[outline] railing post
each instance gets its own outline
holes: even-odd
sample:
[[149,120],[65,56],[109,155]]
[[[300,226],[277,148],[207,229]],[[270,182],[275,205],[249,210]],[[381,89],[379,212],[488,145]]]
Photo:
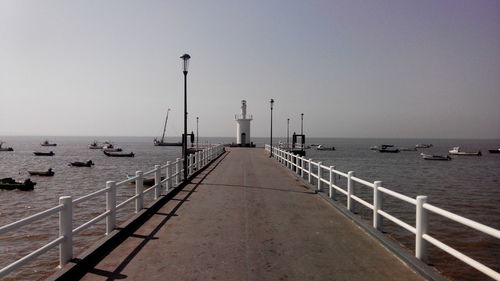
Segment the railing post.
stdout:
[[322,162],[318,162],[317,178],[318,182],[317,180],[317,190],[318,192],[321,191],[322,181],[321,182],[322,172],[322,167],[321,169]]
[[72,259],[73,254],[72,239],[73,241],[72,224],[73,211],[72,204],[72,196],[61,196],[59,199],[59,203],[63,205],[62,209],[59,213],[59,235],[64,237],[59,247],[59,254],[60,258],[59,265],[61,267],[63,266]]
[[189,157],[190,161],[187,163],[189,163],[188,166],[188,175],[191,175],[193,172],[194,165],[193,167],[194,161],[194,154],[190,154]]
[[157,200],[160,196],[161,189],[162,185],[161,180],[161,166],[159,165],[155,165],[155,186],[156,186],[154,190],[154,200]]
[[383,218],[378,212],[378,211],[382,209],[383,198],[383,194],[384,193],[380,192],[379,187],[383,185],[381,181],[375,181],[374,183],[373,196],[373,208],[374,206],[373,213],[373,227],[378,230],[382,232]]
[[109,189],[106,193],[106,211],[110,211],[107,217],[106,218],[106,235],[108,235],[115,229],[116,225],[116,182],[114,181],[107,181],[105,186]]
[[352,212],[354,211],[354,201],[353,201],[351,196],[353,195],[354,191],[354,183],[352,179],[352,176],[354,176],[354,172],[353,171],[349,171],[347,177],[347,187],[348,191],[347,198],[347,209]]
[[[334,171],[335,171],[335,166],[332,166],[332,183],[333,185],[337,185],[336,179],[336,175]],[[334,187],[332,190],[332,200],[336,200],[337,191]]]
[[334,166],[330,166],[329,169],[329,198],[333,198],[333,185],[332,187],[333,181],[333,174],[332,169],[333,171]]
[[181,158],[177,158],[176,161],[176,172],[175,181],[176,185],[179,185],[181,176],[180,174],[181,172],[180,170]]
[[299,156],[295,154],[293,156],[293,163],[296,165],[292,167],[295,169],[295,174],[299,175],[298,174],[300,173],[299,168]]
[[305,169],[304,165],[304,161],[305,157],[303,155],[301,158],[301,178],[303,178],[304,174],[304,169]]
[[143,172],[141,171],[136,171],[136,177],[137,175],[136,184],[136,194],[137,198],[135,200],[135,212],[138,213],[143,207],[143,188],[144,190],[143,181]]
[[311,164],[312,160],[313,159],[309,158],[308,165],[308,183],[312,184],[311,183]]
[[416,231],[415,252],[415,256],[419,259],[425,262],[427,261],[427,243],[424,239],[422,235],[427,234],[428,228],[427,212],[423,206],[427,201],[427,196],[417,196],[416,201]]
[[165,187],[167,193],[172,184],[172,180],[170,176],[170,167],[171,163],[172,162],[168,161],[166,163],[165,173],[165,177],[166,181],[165,182]]

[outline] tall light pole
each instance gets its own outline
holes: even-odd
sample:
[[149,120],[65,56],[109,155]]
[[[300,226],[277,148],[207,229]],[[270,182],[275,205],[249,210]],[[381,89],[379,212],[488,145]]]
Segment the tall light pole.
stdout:
[[199,117],[196,117],[196,122],[197,120],[196,125],[197,123],[196,128],[197,132],[196,133],[196,148],[198,151],[198,144],[199,146],[198,137],[198,127]]
[[289,128],[290,118],[287,118],[287,148],[291,147],[290,146],[289,143]]
[[270,152],[270,157],[273,157],[273,153],[272,138],[272,132],[273,132],[272,128],[272,124],[273,110],[274,99],[271,99],[270,101],[271,117],[270,122],[271,120],[270,126],[271,124],[270,129],[270,147],[271,145]]
[[301,113],[301,135],[303,135],[303,123],[304,113]]
[[187,182],[187,128],[187,76],[188,72],[189,60],[191,58],[189,54],[185,54],[180,57],[183,61],[184,86],[184,131],[183,138],[182,143],[183,141],[183,149],[182,153],[183,157],[184,181]]

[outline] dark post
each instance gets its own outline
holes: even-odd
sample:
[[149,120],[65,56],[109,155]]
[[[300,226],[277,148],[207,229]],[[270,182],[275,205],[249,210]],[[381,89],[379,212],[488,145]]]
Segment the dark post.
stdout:
[[182,153],[183,157],[183,171],[184,181],[187,181],[187,127],[187,78],[190,55],[186,54],[184,54],[184,55],[180,57],[183,61],[184,86],[184,128],[183,141],[182,139],[183,145],[183,149]]
[[303,132],[303,123],[304,113],[301,113],[301,135],[305,134]]
[[199,117],[196,117],[197,124],[196,129],[197,130],[196,137],[196,147],[197,151],[199,149],[199,145],[198,132],[198,127]]
[[272,131],[273,133],[272,127],[273,107],[274,101],[272,98],[270,101],[271,114],[271,118],[270,135],[270,147],[271,145],[270,152],[270,156],[268,157],[273,157],[273,153],[272,138]]
[[287,148],[290,148],[289,139],[289,126],[290,118],[287,118]]

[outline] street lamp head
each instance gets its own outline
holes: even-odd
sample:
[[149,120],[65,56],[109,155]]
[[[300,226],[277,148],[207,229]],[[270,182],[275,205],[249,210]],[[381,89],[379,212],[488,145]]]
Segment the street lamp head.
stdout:
[[270,101],[271,109],[273,108],[274,100],[275,99],[271,99]]
[[185,54],[180,57],[183,61],[183,72],[186,73],[188,72],[189,63],[189,59],[191,58],[189,54]]
[[303,118],[304,114],[305,113],[301,113],[301,117]]

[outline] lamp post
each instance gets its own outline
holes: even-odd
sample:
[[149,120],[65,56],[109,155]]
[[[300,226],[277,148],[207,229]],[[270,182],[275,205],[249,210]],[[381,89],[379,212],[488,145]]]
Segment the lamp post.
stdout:
[[301,135],[303,135],[303,123],[304,113],[301,113]]
[[199,117],[196,117],[196,131],[197,129],[196,138],[196,147],[197,151],[199,149],[198,146],[199,145],[198,138],[198,127]]
[[287,118],[287,148],[290,148],[289,141],[289,128],[290,118]]
[[273,109],[274,99],[271,99],[270,101],[271,117],[270,122],[271,120],[270,133],[270,147],[271,145],[270,152],[270,156],[268,157],[273,157],[273,153],[272,138],[272,134],[273,130],[272,129],[272,125]]
[[183,145],[183,149],[182,153],[183,157],[183,167],[184,171],[183,175],[184,177],[184,181],[187,182],[187,128],[187,76],[188,72],[189,60],[191,58],[189,54],[185,54],[180,57],[182,59],[183,63],[184,85],[184,128],[183,141],[182,139]]

